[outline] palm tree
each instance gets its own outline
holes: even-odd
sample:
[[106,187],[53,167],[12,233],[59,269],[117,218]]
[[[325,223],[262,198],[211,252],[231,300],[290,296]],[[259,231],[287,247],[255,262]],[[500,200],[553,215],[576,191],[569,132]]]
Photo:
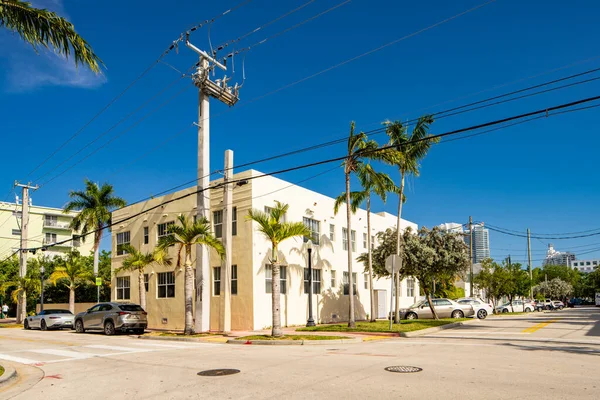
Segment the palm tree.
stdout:
[[13,288],[11,295],[13,302],[21,305],[22,314],[26,316],[27,302],[26,295],[37,296],[41,289],[41,282],[39,276],[35,276],[31,274],[28,274],[23,277],[16,277],[12,280],[5,281],[0,287],[0,293],[5,294],[7,289]]
[[177,267],[181,267],[181,253],[185,250],[184,294],[185,302],[185,321],[184,334],[188,335],[194,333],[193,317],[193,304],[192,300],[194,292],[194,271],[192,268],[192,261],[191,254],[192,246],[197,245],[207,246],[215,250],[222,259],[225,254],[225,250],[221,242],[212,234],[210,222],[204,217],[198,219],[194,222],[184,215],[180,215],[178,218],[180,225],[170,225],[168,232],[170,234],[160,239],[158,246],[158,250],[167,252],[169,247],[173,246],[177,246]]
[[[93,248],[94,254],[93,268],[94,276],[98,276],[99,248],[100,242],[102,238],[103,229],[111,225],[111,211],[125,206],[126,202],[124,199],[114,196],[114,190],[112,185],[105,183],[101,186],[85,178],[85,191],[70,191],[69,196],[72,200],[65,206],[64,213],[68,213],[74,211],[79,211],[79,213],[71,222],[70,227],[76,231],[80,231],[84,242],[88,232],[94,232],[94,244]],[[99,296],[99,286],[98,288],[98,298]]]
[[77,287],[87,283],[92,283],[92,275],[93,275],[85,261],[77,252],[69,254],[65,259],[58,261],[59,266],[55,268],[53,273],[48,278],[51,283],[56,286],[59,281],[69,288],[69,309],[73,314],[75,311],[75,291]]
[[258,223],[258,231],[263,234],[265,238],[271,242],[271,254],[270,261],[272,268],[272,336],[280,338],[283,334],[281,328],[280,301],[280,262],[278,256],[278,245],[287,239],[298,236],[307,236],[311,234],[309,230],[302,222],[281,222],[287,212],[289,205],[276,201],[275,207],[271,209],[268,214],[259,210],[255,209],[250,210],[247,219]]
[[[384,155],[384,161],[389,164],[397,167],[400,173],[401,180],[398,193],[399,197],[397,220],[397,243],[396,252],[399,257],[400,269],[402,268],[402,246],[401,219],[402,207],[404,200],[404,193],[405,177],[408,175],[419,176],[419,163],[427,154],[433,144],[439,142],[439,138],[434,138],[428,133],[430,125],[433,123],[433,118],[430,114],[419,118],[411,134],[407,134],[407,128],[401,122],[387,123],[387,127],[386,132],[389,137],[389,145],[394,147],[387,150]],[[400,281],[400,274],[396,274],[395,322],[398,323],[400,319],[399,307]]]
[[90,45],[76,32],[74,27],[70,22],[51,11],[32,7],[30,3],[19,0],[0,0],[0,27],[4,27],[17,34],[25,41],[31,44],[36,51],[41,46],[47,48],[51,46],[54,50],[67,58],[72,54],[76,65],[86,65],[94,72],[98,73],[102,62],[93,51]]
[[161,265],[171,265],[171,260],[166,249],[156,247],[152,253],[143,253],[132,246],[128,244],[125,244],[122,249],[129,255],[123,261],[121,267],[117,271],[138,271],[139,297],[139,302],[141,307],[145,310],[146,308],[146,295],[144,275],[144,271],[146,267],[154,263]]
[[352,328],[356,327],[354,311],[354,287],[352,266],[351,231],[351,208],[352,204],[351,199],[350,180],[351,174],[357,172],[363,165],[363,159],[367,158],[376,158],[378,146],[376,142],[372,141],[367,141],[367,135],[363,132],[355,134],[355,125],[353,121],[351,124],[347,147],[348,154],[343,163],[345,176],[345,199],[347,215],[347,242],[349,247],[347,252],[348,258],[348,272],[349,294],[349,313],[348,326]]
[[[370,163],[362,163],[357,169],[356,174],[363,189],[362,191],[351,192],[350,197],[352,214],[355,214],[361,203],[366,202],[367,220],[367,262],[369,273],[370,307],[370,322],[376,321],[376,314],[374,298],[373,279],[372,252],[371,233],[371,221],[370,217],[371,211],[371,194],[374,193],[381,198],[385,204],[388,192],[397,193],[399,189],[395,185],[393,181],[387,174],[375,171]],[[334,205],[334,214],[338,214],[337,213],[341,204],[346,202],[346,195],[344,193],[336,198]]]

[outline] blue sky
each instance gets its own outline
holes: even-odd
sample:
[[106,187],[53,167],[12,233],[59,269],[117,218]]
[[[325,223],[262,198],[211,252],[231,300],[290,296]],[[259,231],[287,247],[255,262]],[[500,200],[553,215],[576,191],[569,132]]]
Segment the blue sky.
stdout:
[[[235,79],[241,82],[243,61],[246,77],[238,105],[231,109],[212,100],[211,139],[211,170],[222,168],[223,150],[232,148],[236,164],[346,136],[350,121],[356,121],[357,129],[372,130],[383,120],[406,119],[600,66],[597,44],[600,29],[595,21],[600,5],[592,1],[497,1],[461,17],[274,94],[262,96],[305,77],[476,6],[484,1],[354,1],[250,50],[244,59],[237,57]],[[116,135],[121,136],[32,195],[35,204],[63,206],[69,190],[81,188],[84,177],[113,184],[118,194],[132,202],[195,178],[196,133],[190,124],[197,119],[197,95],[188,78],[180,80],[143,110],[56,170],[56,166],[180,76],[171,67],[158,63],[144,78],[31,177],[26,174],[82,126],[147,67],[152,64],[180,32],[235,5],[236,1],[159,3],[154,1],[40,0],[33,3],[66,14],[107,65],[100,77],[46,52],[36,53],[14,36],[0,32],[0,106],[3,122],[4,163],[0,175],[0,196],[8,195],[14,179],[42,183]],[[600,192],[597,163],[598,129],[597,109],[527,123],[477,137],[436,145],[422,164],[421,177],[409,180],[404,217],[426,227],[445,222],[466,222],[471,214],[475,220],[523,232],[572,232],[600,228],[596,200]],[[438,133],[599,94],[598,82],[591,83],[436,121],[431,132]],[[212,24],[209,37],[213,45],[236,38],[306,2],[254,0]],[[244,47],[287,28],[343,1],[316,0],[301,10],[246,38],[238,47]],[[344,154],[344,144],[254,166],[265,172]],[[526,240],[490,232],[492,255],[498,258],[511,254],[514,261],[525,260]],[[301,184],[334,197],[343,190],[343,172],[337,169]],[[600,236],[554,242],[557,250],[600,248]],[[185,71],[195,60],[194,53],[183,47],[163,59],[173,67]],[[283,174],[282,178],[295,183],[333,167],[329,165]],[[183,89],[178,97],[121,135],[137,119]],[[533,239],[533,260],[542,259],[548,241]],[[192,35],[192,41],[204,49],[209,45],[206,27]],[[181,130],[181,134],[138,162],[129,163]],[[579,64],[500,88],[492,88],[575,63]],[[393,212],[397,205],[392,201],[376,207]],[[480,91],[484,93],[441,105]],[[600,256],[598,251],[578,258]],[[372,138],[384,143],[384,134]]]

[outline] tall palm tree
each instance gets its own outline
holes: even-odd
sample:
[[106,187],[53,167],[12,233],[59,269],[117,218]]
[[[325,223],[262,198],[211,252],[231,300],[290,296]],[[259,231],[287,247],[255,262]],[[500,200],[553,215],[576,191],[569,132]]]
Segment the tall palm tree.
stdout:
[[[389,138],[389,145],[394,146],[386,151],[384,157],[385,162],[398,168],[401,179],[398,194],[399,195],[397,221],[397,243],[396,252],[399,257],[400,269],[402,268],[402,245],[401,222],[402,207],[404,200],[404,195],[405,177],[408,175],[419,176],[420,161],[425,157],[433,144],[439,142],[439,138],[426,139],[432,137],[429,133],[429,127],[433,122],[433,118],[430,114],[419,118],[411,134],[409,135],[406,127],[401,122],[387,123],[387,127],[386,132]],[[400,274],[396,274],[395,322],[398,323],[400,319],[399,306],[400,284]]]
[[272,266],[272,336],[279,337],[283,335],[281,328],[280,301],[280,261],[278,257],[278,245],[285,240],[298,236],[307,236],[311,234],[309,230],[302,222],[283,222],[282,220],[287,212],[289,205],[276,201],[275,207],[271,209],[268,214],[259,210],[255,209],[250,210],[248,214],[247,219],[258,223],[258,231],[263,234],[265,238],[271,242],[272,249],[271,253],[270,262]]
[[347,143],[347,155],[343,163],[345,176],[345,198],[347,217],[347,242],[349,247],[347,252],[348,264],[349,304],[349,313],[348,326],[352,328],[356,327],[354,308],[354,287],[352,266],[351,231],[351,211],[352,203],[351,198],[350,181],[351,175],[359,170],[364,163],[363,159],[372,159],[377,157],[377,143],[373,141],[367,141],[367,136],[363,131],[355,135],[355,123],[351,122],[349,137]]
[[39,276],[35,276],[31,274],[28,274],[23,277],[15,277],[14,279],[6,281],[0,285],[0,293],[4,295],[9,288],[14,288],[11,293],[11,297],[14,303],[21,304],[22,314],[27,315],[26,308],[27,310],[27,295],[32,296],[37,296],[41,289],[41,282]]
[[193,315],[194,273],[192,266],[192,260],[191,253],[193,245],[198,245],[207,246],[215,250],[222,259],[225,254],[225,250],[221,242],[212,234],[210,222],[205,218],[198,218],[195,222],[183,215],[178,216],[179,225],[175,224],[170,226],[168,232],[170,234],[160,239],[158,246],[159,251],[168,251],[169,246],[177,246],[177,259],[176,266],[181,267],[181,255],[184,250],[185,257],[184,266],[185,270],[184,277],[185,319],[184,335],[194,334]]
[[117,271],[138,271],[139,297],[139,302],[141,307],[145,310],[146,308],[146,295],[144,275],[144,271],[147,266],[155,263],[159,265],[171,265],[171,260],[166,249],[157,247],[152,253],[144,253],[127,244],[123,246],[123,250],[129,255],[123,260],[121,267]]
[[91,283],[93,274],[92,273],[85,261],[77,252],[69,254],[65,259],[58,261],[59,266],[55,268],[53,273],[48,278],[51,283],[56,286],[59,281],[69,288],[69,309],[73,314],[75,311],[75,291],[77,287],[87,283]]
[[31,44],[36,51],[40,47],[53,47],[55,51],[68,58],[72,53],[76,65],[86,65],[94,72],[98,73],[103,61],[93,52],[91,47],[75,30],[73,24],[51,11],[32,7],[30,3],[19,0],[0,0],[0,27],[5,27],[10,31],[17,34],[25,41]]
[[[112,185],[105,183],[101,186],[85,178],[85,191],[70,191],[69,196],[72,200],[65,205],[64,213],[68,213],[74,211],[79,211],[79,213],[71,222],[70,227],[76,231],[80,231],[82,235],[82,240],[85,241],[87,232],[94,232],[94,244],[93,249],[94,253],[93,270],[94,276],[98,276],[99,247],[102,237],[103,229],[111,224],[111,212],[116,209],[124,207],[127,204],[125,200],[114,195],[114,190]],[[98,298],[99,296],[99,286],[98,288]]]
[[[391,178],[387,174],[375,171],[373,167],[370,163],[363,163],[357,169],[356,174],[363,190],[351,192],[350,196],[352,214],[355,214],[359,206],[364,202],[366,203],[367,219],[367,262],[369,273],[370,311],[370,322],[376,321],[376,314],[374,298],[373,277],[371,231],[371,194],[374,193],[381,198],[384,203],[387,202],[387,193],[396,193],[400,190],[396,186]],[[341,204],[346,202],[346,196],[344,192],[336,198],[334,205],[334,214],[338,214],[337,213]]]

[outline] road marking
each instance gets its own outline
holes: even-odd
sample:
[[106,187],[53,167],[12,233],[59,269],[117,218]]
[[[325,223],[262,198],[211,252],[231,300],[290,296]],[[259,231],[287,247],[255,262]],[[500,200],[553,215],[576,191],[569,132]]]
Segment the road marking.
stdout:
[[144,351],[144,350],[139,348],[125,347],[119,346],[99,345],[87,345],[82,347],[95,349],[112,350],[130,352],[135,352]]
[[526,333],[529,334],[533,333],[549,325],[552,323],[559,321],[557,320],[549,320],[537,324],[531,327],[527,328],[522,331],[522,333]]
[[40,361],[25,358],[17,357],[9,355],[4,354],[0,354],[0,359],[6,360],[7,361],[11,361],[24,364],[33,364],[40,363]]
[[34,350],[25,350],[28,352],[32,352],[36,353],[45,354],[55,355],[72,359],[85,359],[97,356],[96,354],[78,352],[66,350],[54,349],[38,349]]
[[139,340],[138,338],[139,342],[133,343],[128,343],[137,346],[143,346],[160,347],[175,348],[182,349],[186,348],[203,347],[208,347],[221,346],[213,343],[201,342],[185,342],[181,341],[180,344],[170,344],[156,343],[159,341],[153,341],[145,339]]

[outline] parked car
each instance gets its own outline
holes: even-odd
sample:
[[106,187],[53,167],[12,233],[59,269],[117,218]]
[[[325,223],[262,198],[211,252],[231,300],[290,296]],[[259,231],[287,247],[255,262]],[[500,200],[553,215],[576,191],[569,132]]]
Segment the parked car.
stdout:
[[543,300],[540,300],[536,301],[535,306],[535,310],[537,311],[550,310],[554,309],[554,305],[551,299],[547,299]]
[[72,328],[74,319],[74,315],[69,310],[59,309],[49,309],[41,311],[36,315],[27,317],[24,321],[24,329],[38,328],[44,331],[50,329]]
[[554,309],[557,309],[562,310],[564,307],[565,306],[563,302],[561,301],[552,301],[552,302]]
[[[473,308],[470,304],[462,305],[449,299],[441,298],[431,300],[439,318],[460,318],[473,316],[475,313]],[[421,300],[408,308],[400,310],[401,318],[406,319],[421,319],[434,318],[427,300]]]
[[523,300],[517,299],[518,300],[513,300],[512,305],[508,302],[497,307],[496,306],[496,311],[500,313],[517,312],[532,312],[537,308],[534,304]]
[[457,303],[461,305],[471,305],[474,311],[474,315],[479,319],[485,319],[489,314],[493,314],[493,308],[492,304],[488,304],[479,298],[462,298],[457,300]]
[[88,330],[103,330],[106,335],[112,335],[119,332],[131,331],[136,334],[143,334],[147,326],[147,314],[142,307],[136,304],[128,303],[114,303],[100,303],[81,313],[77,314],[74,320],[74,328],[77,333],[82,333]]

